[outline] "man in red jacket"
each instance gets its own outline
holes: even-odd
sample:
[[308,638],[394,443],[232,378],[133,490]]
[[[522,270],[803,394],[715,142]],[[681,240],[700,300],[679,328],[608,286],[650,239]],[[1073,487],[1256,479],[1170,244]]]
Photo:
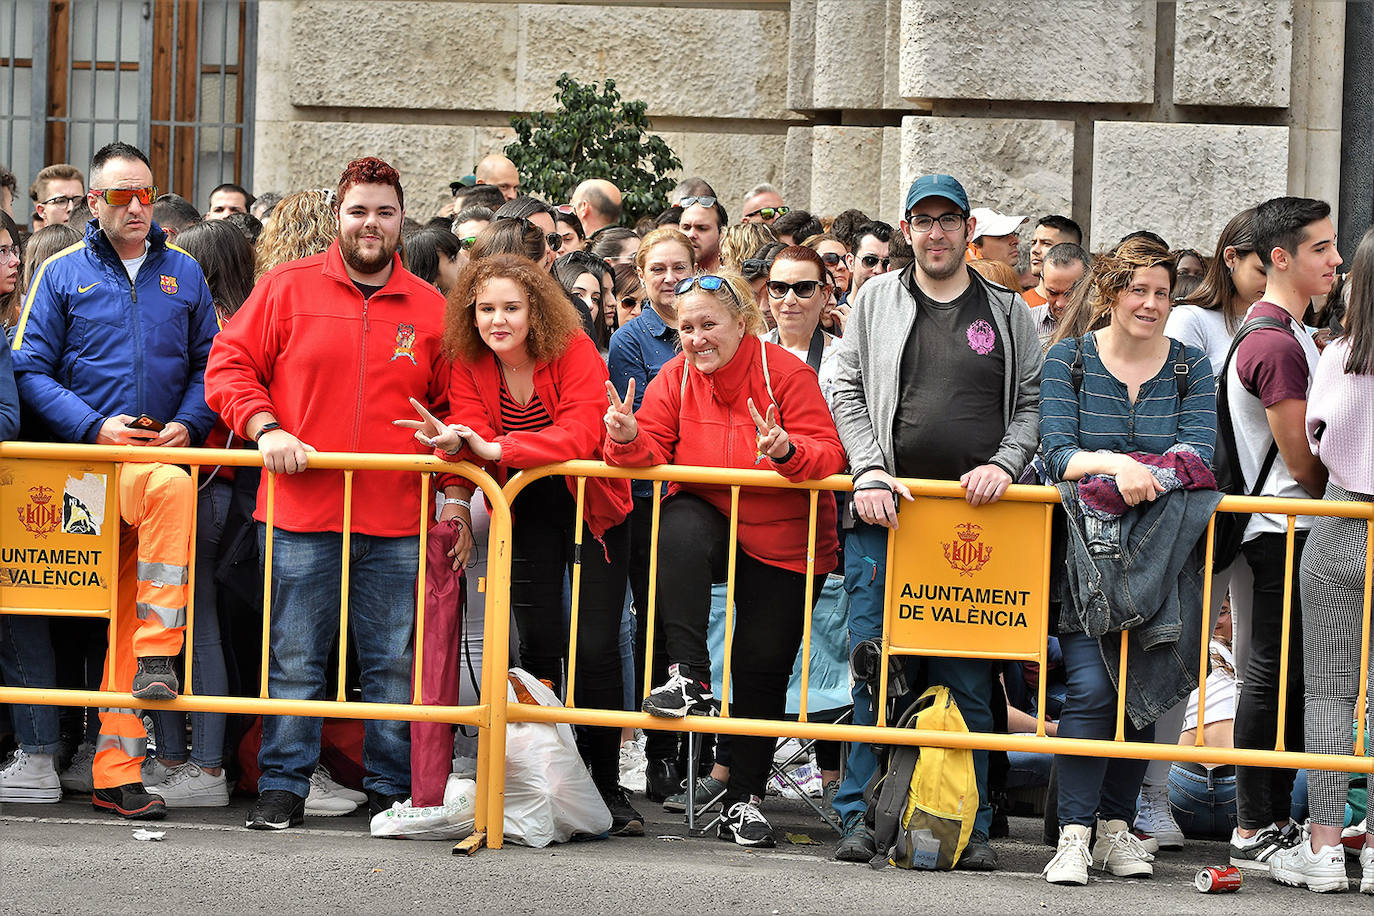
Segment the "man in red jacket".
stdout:
[[[409,414],[411,396],[443,416],[450,365],[440,352],[445,302],[436,289],[405,270],[397,253],[405,203],[397,171],[376,157],[352,161],[340,179],[337,195],[339,238],[324,254],[287,263],[266,274],[216,342],[206,373],[207,400],[234,432],[257,441],[267,470],[278,475],[275,504],[268,694],[291,699],[324,699],[327,655],[338,634],[344,512],[343,471],[308,469],[313,450],[411,453],[418,448],[408,431],[391,425],[392,418]],[[349,632],[357,648],[363,701],[405,704],[410,696],[420,509],[418,476],[409,472],[358,472],[354,478],[350,529]],[[320,720],[300,717],[266,716],[260,755],[259,801],[245,821],[249,829],[283,829],[303,822],[304,804],[319,757]],[[363,754],[369,772],[364,780],[373,814],[410,795],[409,723],[368,721]],[[265,475],[255,517],[265,523]]]

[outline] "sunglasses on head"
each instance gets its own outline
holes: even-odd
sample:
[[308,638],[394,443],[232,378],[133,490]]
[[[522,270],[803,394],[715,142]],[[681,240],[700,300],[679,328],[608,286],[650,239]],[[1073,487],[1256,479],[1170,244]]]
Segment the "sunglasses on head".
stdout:
[[867,268],[871,269],[881,263],[883,269],[888,270],[890,263],[890,258],[880,258],[876,255],[868,254],[860,258],[861,263]]
[[470,249],[475,242],[477,237],[473,236],[463,237],[459,238],[460,249],[466,251]]
[[559,205],[551,205],[551,209],[562,215],[569,215],[574,213],[574,207],[570,204],[563,204]]
[[730,290],[728,282],[722,277],[708,274],[690,277],[679,282],[675,288],[676,295],[683,295],[695,286],[705,291],[714,292],[724,287],[730,292],[732,298],[734,298],[733,290]]
[[760,276],[767,274],[771,269],[773,263],[773,259],[747,258],[741,262],[742,271],[747,278],[756,279]]
[[684,210],[694,205],[700,205],[706,208],[711,208],[715,206],[718,198],[710,196],[690,196],[682,198],[679,202],[678,206],[682,207]]
[[785,206],[778,207],[767,207],[758,209],[745,214],[743,218],[747,219],[754,216],[761,216],[763,219],[770,220],[790,212],[790,208]]
[[765,285],[771,298],[779,300],[784,299],[789,290],[794,292],[798,299],[808,299],[814,295],[821,284],[817,281],[801,281],[791,284],[780,281],[770,281]]
[[[563,244],[563,240],[560,234],[556,232],[545,233],[545,238],[547,246],[550,250],[556,252],[560,251]],[[500,215],[495,218],[498,220],[511,220],[519,222],[523,227],[539,229],[527,217],[508,215]]]
[[158,189],[154,187],[142,187],[140,188],[124,188],[92,189],[92,192],[101,197],[107,205],[118,207],[127,205],[136,198],[142,205],[151,205],[158,196]]

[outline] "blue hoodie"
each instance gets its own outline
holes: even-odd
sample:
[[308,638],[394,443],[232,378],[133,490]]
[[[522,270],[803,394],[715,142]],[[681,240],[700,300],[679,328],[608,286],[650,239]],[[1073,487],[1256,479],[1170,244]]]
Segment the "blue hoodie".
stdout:
[[84,240],[47,259],[39,268],[14,331],[12,346],[15,378],[24,408],[40,418],[60,441],[93,443],[105,418],[119,414],[146,415],[165,423],[175,421],[187,426],[193,445],[202,442],[216,419],[204,399],[203,373],[217,326],[211,295],[199,265],[188,253],[167,243],[165,233],[154,223],[149,230],[147,255],[134,283],[95,219],[89,222]]

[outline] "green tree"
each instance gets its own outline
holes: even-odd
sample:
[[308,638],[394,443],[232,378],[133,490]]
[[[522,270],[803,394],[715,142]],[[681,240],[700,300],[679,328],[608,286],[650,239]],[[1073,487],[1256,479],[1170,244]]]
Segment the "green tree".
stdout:
[[630,226],[643,217],[656,215],[667,207],[667,196],[675,183],[668,173],[681,169],[681,161],[662,138],[651,134],[644,101],[623,101],[612,79],[606,79],[603,88],[594,82],[582,86],[565,71],[557,80],[556,110],[511,118],[518,138],[504,150],[518,168],[523,188],[553,203],[567,202],[579,182],[593,178],[609,180],[622,191],[623,223]]

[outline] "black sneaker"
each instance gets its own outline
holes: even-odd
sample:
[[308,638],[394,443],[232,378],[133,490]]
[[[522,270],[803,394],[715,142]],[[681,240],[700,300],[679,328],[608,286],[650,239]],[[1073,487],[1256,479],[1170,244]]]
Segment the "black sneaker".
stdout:
[[1234,828],[1229,847],[1229,863],[1239,869],[1265,872],[1269,871],[1269,861],[1276,852],[1293,846],[1303,839],[1302,832],[1290,822],[1285,828],[1281,829],[1272,824],[1259,830],[1253,838],[1242,838]]
[[157,700],[174,700],[179,694],[179,681],[173,666],[174,658],[167,656],[147,656],[137,658],[137,671],[132,682],[132,694],[136,699]]
[[742,847],[769,848],[776,846],[771,826],[759,809],[761,799],[755,795],[730,805],[718,824],[717,835],[720,840],[731,840]]
[[96,788],[91,796],[94,809],[109,811],[121,817],[132,820],[160,820],[166,816],[166,806],[162,797],[147,791],[142,783],[131,783],[111,788]]
[[267,790],[262,792],[245,820],[246,829],[265,830],[280,830],[303,824],[305,798],[285,790]]
[[957,860],[955,868],[960,870],[983,871],[995,871],[999,866],[997,853],[988,841],[988,837],[978,833],[974,833]]
[[625,790],[618,784],[606,788],[598,787],[602,799],[611,813],[612,819],[610,834],[614,836],[644,836],[644,818],[630,803]]
[[645,797],[654,802],[662,802],[679,790],[683,783],[683,776],[677,760],[672,758],[650,758],[647,763],[646,774]]
[[396,804],[403,804],[410,798],[410,794],[397,794],[389,795],[369,790],[367,793],[369,805],[369,817],[373,817],[382,812],[389,810]]
[[863,811],[857,811],[850,814],[843,826],[842,837],[835,851],[834,858],[839,861],[867,863],[877,855],[875,840],[871,831],[866,823]]
[[714,711],[713,700],[710,685],[687,677],[679,673],[679,665],[669,665],[669,681],[652,691],[643,703],[642,709],[649,714],[660,717],[684,718],[690,713],[709,714]]

